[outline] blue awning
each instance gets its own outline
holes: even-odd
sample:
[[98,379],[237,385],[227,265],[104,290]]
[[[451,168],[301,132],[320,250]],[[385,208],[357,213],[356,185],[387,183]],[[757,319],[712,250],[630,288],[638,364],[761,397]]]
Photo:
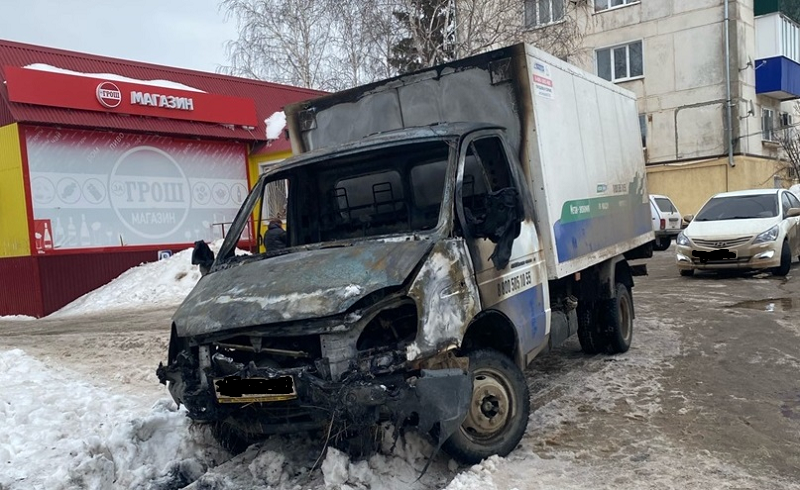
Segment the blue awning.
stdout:
[[800,98],[800,64],[788,58],[781,56],[774,57],[757,60],[755,64],[756,70],[756,93],[760,95],[765,95],[782,101]]

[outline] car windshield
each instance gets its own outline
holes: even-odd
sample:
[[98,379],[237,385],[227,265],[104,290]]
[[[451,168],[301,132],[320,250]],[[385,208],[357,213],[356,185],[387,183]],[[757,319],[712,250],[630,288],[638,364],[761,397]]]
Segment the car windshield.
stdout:
[[671,201],[667,198],[655,198],[655,201],[660,211],[664,213],[672,213],[677,212],[676,208],[673,205]]
[[774,217],[778,215],[778,207],[777,194],[759,194],[755,195],[733,196],[712,198],[701,210],[696,217],[696,221],[712,221],[742,219],[765,218]]
[[261,220],[260,234],[264,242],[270,243],[265,234],[270,221],[279,220],[286,231],[285,246],[289,247],[381,235],[404,234],[435,229],[438,224],[451,151],[454,146],[450,140],[434,140],[355,152],[288,168],[276,174],[262,177],[248,196],[231,228],[221,251],[221,256],[230,256],[234,243],[241,234],[249,235],[248,226],[251,220]]

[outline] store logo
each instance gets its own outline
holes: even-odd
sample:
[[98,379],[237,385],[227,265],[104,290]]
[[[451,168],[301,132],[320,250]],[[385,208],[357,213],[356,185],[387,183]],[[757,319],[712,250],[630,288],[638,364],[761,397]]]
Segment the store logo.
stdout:
[[119,106],[122,100],[122,94],[119,88],[114,83],[108,82],[101,82],[96,89],[96,97],[100,104],[107,108],[113,109]]
[[113,168],[109,179],[110,201],[113,209],[122,223],[131,231],[142,237],[154,239],[169,238],[175,242],[190,241],[187,237],[180,235],[191,208],[191,195],[189,182],[179,164],[167,153],[157,148],[148,146],[139,146],[129,150],[120,157]]

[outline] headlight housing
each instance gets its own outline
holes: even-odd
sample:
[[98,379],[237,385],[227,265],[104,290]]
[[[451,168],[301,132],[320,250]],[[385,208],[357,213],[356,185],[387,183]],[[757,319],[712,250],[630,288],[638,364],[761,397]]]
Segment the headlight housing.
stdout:
[[761,233],[762,234],[757,235],[753,243],[755,244],[767,242],[774,241],[778,238],[779,232],[779,226],[775,225],[766,231]]
[[675,242],[679,245],[689,245],[689,240],[684,233],[685,232],[680,232],[677,237]]

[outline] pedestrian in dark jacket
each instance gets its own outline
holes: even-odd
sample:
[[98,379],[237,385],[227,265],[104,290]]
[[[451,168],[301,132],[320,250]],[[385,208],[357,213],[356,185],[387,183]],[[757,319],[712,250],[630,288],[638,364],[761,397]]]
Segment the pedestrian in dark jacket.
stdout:
[[285,248],[287,244],[286,232],[283,230],[281,222],[279,219],[271,219],[268,225],[268,229],[264,236],[264,242],[266,250],[269,252]]

